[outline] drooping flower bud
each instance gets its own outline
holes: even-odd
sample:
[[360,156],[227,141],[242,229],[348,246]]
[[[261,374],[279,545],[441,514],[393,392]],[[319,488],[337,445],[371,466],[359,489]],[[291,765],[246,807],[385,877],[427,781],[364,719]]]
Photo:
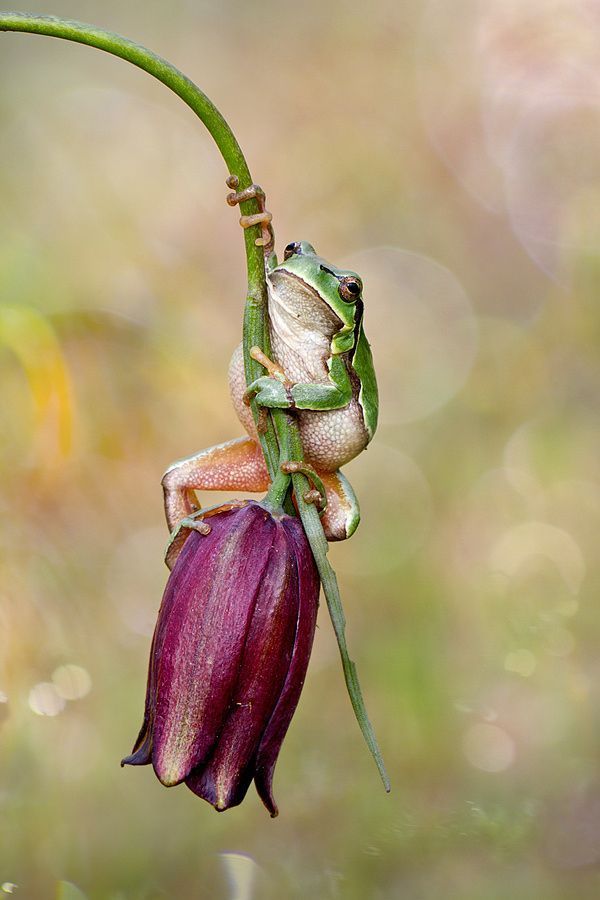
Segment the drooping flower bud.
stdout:
[[152,763],[159,780],[168,787],[184,781],[189,788],[220,811],[241,803],[253,778],[259,794],[272,816],[278,815],[271,789],[276,760],[300,695],[314,637],[319,589],[318,575],[306,536],[298,519],[272,511],[252,500],[239,505],[222,507],[203,519],[212,526],[208,535],[191,532],[169,578],[158,617],[151,650],[144,721],[133,751],[121,764],[142,765]]

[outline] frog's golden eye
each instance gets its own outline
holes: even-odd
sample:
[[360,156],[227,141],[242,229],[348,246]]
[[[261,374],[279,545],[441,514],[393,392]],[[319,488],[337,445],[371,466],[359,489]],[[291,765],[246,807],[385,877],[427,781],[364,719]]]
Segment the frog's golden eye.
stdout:
[[299,242],[292,242],[287,245],[284,250],[284,260],[288,259],[293,255],[301,253],[301,247]]
[[361,295],[363,286],[361,280],[355,276],[347,276],[340,279],[339,291],[339,295],[344,302],[353,303],[359,299]]

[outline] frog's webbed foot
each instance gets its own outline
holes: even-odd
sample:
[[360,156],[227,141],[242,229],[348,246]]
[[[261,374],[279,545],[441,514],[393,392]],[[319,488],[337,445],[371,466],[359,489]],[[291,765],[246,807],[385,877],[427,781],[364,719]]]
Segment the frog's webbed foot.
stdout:
[[263,366],[269,374],[258,378],[249,385],[243,395],[243,402],[249,406],[252,399],[255,399],[259,407],[290,409],[295,408],[295,402],[291,393],[294,383],[288,379],[284,370],[277,363],[273,361],[258,347],[252,347],[248,354]]
[[350,484],[341,471],[320,473],[304,461],[290,461],[282,463],[280,467],[282,471],[291,474],[301,472],[309,481],[311,486],[303,496],[305,502],[315,504],[321,517],[321,522],[326,539],[330,542],[344,541],[353,535],[360,521],[360,512],[358,501]]
[[181,520],[175,527],[171,533],[165,553],[165,561],[170,570],[173,568],[174,564],[182,549],[185,542],[191,531],[197,531],[203,535],[208,535],[212,529],[209,524],[202,521],[201,517],[204,516],[207,510],[201,509],[195,509],[197,510]]
[[275,377],[267,376],[261,376],[250,384],[244,393],[242,400],[246,405],[250,405],[251,400],[255,399],[258,406],[274,409],[291,409],[295,408],[295,403],[289,386]]
[[239,222],[243,229],[261,224],[262,236],[255,241],[257,246],[262,246],[267,257],[274,248],[274,234],[272,226],[272,214],[266,210],[265,205],[266,196],[263,190],[259,185],[253,184],[241,191],[237,191],[239,180],[236,175],[230,175],[226,181],[228,187],[233,188],[233,192],[227,195],[226,200],[231,207],[248,200],[257,199],[260,212],[253,215],[241,215]]
[[225,510],[230,510],[243,507],[247,501],[235,499],[200,509],[180,521],[172,532],[170,536],[165,555],[165,561],[169,568],[172,569],[191,531],[196,531],[204,536],[211,533],[212,527],[205,519]]
[[287,474],[294,474],[299,473],[304,475],[312,486],[303,496],[305,503],[314,503],[321,514],[326,510],[328,500],[326,490],[322,480],[316,472],[313,467],[302,461],[290,461],[281,463],[280,467],[281,471]]

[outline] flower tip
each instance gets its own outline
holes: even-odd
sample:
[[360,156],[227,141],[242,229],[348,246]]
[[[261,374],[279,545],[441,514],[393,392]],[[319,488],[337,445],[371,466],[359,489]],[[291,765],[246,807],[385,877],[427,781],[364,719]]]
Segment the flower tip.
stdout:
[[258,794],[263,804],[266,808],[272,818],[278,817],[279,811],[273,796],[272,787],[272,780],[273,770],[272,768],[266,772],[259,769],[255,774],[255,786]]
[[183,776],[177,771],[168,771],[159,773],[155,767],[155,773],[159,781],[165,787],[173,787],[179,785],[185,780],[185,776]]
[[188,773],[188,766],[185,760],[174,758],[165,758],[165,755],[157,754],[152,760],[153,769],[158,779],[163,786],[168,787],[176,786],[184,781]]
[[128,765],[136,766],[148,764],[151,760],[151,751],[150,747],[146,745],[142,745],[136,749],[129,755],[123,758],[120,763],[121,767]]
[[222,786],[215,785],[216,789],[216,796],[214,797],[213,804],[214,809],[218,812],[224,812],[232,806],[237,805],[234,801],[231,789],[227,790]]

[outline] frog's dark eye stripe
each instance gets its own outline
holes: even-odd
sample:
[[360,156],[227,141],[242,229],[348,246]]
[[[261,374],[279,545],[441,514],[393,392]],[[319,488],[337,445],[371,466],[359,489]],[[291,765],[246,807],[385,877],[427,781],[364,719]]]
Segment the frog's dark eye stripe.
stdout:
[[288,259],[294,255],[301,255],[301,246],[300,242],[291,242],[285,247],[284,252],[284,260]]
[[333,271],[324,265],[322,263],[320,266],[320,270],[329,274],[336,278],[340,277]]
[[362,299],[360,299],[356,302],[355,313],[354,336],[354,342],[349,354],[349,357],[351,361],[353,360],[357,347],[361,328],[364,311],[364,304]]
[[360,298],[362,291],[362,282],[355,276],[345,276],[340,279],[339,294],[342,299],[343,300],[348,303],[355,303]]

